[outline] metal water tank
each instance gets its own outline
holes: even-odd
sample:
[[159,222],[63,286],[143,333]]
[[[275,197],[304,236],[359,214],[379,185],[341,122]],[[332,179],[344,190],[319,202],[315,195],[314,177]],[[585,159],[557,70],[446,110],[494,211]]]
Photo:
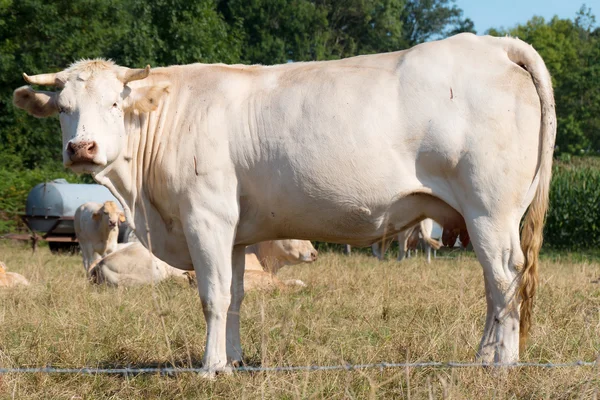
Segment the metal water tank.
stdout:
[[[52,231],[52,235],[74,235],[73,218],[78,207],[89,201],[100,203],[111,200],[122,210],[122,206],[106,187],[96,184],[72,184],[63,179],[57,179],[52,181],[38,184],[29,192],[26,203],[26,214],[29,226],[35,231],[44,232]],[[119,237],[125,231],[126,225],[122,224]],[[61,219],[56,226],[57,218]]]

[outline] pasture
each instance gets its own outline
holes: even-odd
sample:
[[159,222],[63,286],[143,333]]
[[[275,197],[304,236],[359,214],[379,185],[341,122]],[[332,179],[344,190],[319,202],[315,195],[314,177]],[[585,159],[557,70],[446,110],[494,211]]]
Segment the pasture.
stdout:
[[[327,365],[412,361],[473,361],[483,327],[486,309],[481,268],[472,254],[460,253],[456,258],[434,259],[429,266],[422,257],[398,264],[393,260],[381,262],[362,254],[344,255],[323,251],[316,263],[283,268],[280,277],[301,279],[309,286],[298,290],[247,293],[242,310],[242,341],[248,366]],[[41,248],[32,256],[30,248],[14,242],[0,241],[0,257],[11,271],[22,273],[31,281],[31,287],[0,290],[0,367],[93,367],[198,366],[204,350],[205,324],[197,291],[184,282],[168,281],[158,285],[126,289],[91,286],[85,279],[80,255],[52,255],[47,248]],[[53,398],[278,398],[454,398],[516,398],[597,399],[600,394],[600,368],[522,368],[499,371],[487,368],[430,368],[341,371],[236,373],[208,382],[191,373],[172,376],[149,375],[126,376],[29,374],[0,376],[0,398],[34,399]],[[539,289],[534,311],[534,328],[522,361],[555,363],[597,359],[600,352],[600,264],[566,255],[542,258]]]

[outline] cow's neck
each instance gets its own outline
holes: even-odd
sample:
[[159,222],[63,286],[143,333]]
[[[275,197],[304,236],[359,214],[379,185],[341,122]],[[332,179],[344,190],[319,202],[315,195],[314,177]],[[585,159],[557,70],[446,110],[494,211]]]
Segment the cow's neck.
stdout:
[[110,228],[104,221],[100,221],[101,227],[102,236],[105,240],[104,241],[104,247],[103,252],[112,251],[116,250],[112,247],[117,243],[119,231],[118,227]]
[[[128,113],[125,117],[125,125],[127,133],[120,156],[110,165],[106,169],[95,175],[96,181],[107,187],[122,205],[129,224],[141,236],[142,242],[147,244],[146,238],[142,238],[148,226],[154,225],[155,219],[160,218],[154,205],[154,195],[159,185],[165,184],[162,172],[162,160],[164,141],[163,121],[165,117],[167,105],[163,104],[156,110],[150,113]],[[141,222],[145,225],[135,227]]]

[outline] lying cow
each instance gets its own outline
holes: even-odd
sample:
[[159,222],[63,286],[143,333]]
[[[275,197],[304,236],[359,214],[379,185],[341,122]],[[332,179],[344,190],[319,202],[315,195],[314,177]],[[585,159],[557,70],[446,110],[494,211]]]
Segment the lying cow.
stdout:
[[76,211],[74,218],[74,228],[82,251],[84,268],[88,275],[92,263],[106,255],[116,251],[119,232],[119,223],[125,222],[125,217],[122,211],[121,212],[114,201],[107,201],[102,204],[92,202],[88,202],[80,206]]
[[[416,250],[421,236],[423,240],[428,264],[431,262],[431,249],[437,250],[441,247],[441,243],[431,237],[433,230],[433,220],[429,219],[424,219],[424,220],[397,234],[397,238],[399,245],[399,250],[398,261],[402,261],[406,256],[410,257],[410,250]],[[386,241],[381,240],[372,245],[372,251],[374,255],[380,259],[382,259],[392,240]]]
[[[282,281],[278,279],[275,275],[282,266],[289,265],[295,265],[304,262],[312,262],[316,260],[318,253],[310,241],[291,239],[262,242],[246,247],[245,264],[244,287],[244,291],[258,289],[265,290],[269,290],[277,288],[282,289],[291,286],[296,286],[305,287],[305,283],[300,280],[293,279]],[[129,243],[140,242],[132,228],[128,227],[125,234],[125,241]],[[196,276],[194,271],[188,271],[186,275],[191,283],[196,283]],[[126,280],[129,282],[135,282],[146,283],[143,278],[135,280]],[[111,274],[116,278],[117,274]]]
[[[317,259],[318,253],[310,241],[290,239],[260,242],[246,247],[245,256],[244,291],[258,289],[267,290],[277,288],[281,289],[292,286],[305,287],[305,283],[300,280],[291,279],[282,281],[275,276],[281,267],[288,265],[294,265],[305,262],[309,263],[313,262]],[[191,279],[195,280],[196,274],[192,271],[187,274]]]
[[139,242],[121,244],[119,249],[94,262],[90,268],[90,278],[93,283],[104,284],[111,286],[132,286],[144,284],[157,283],[171,277],[187,279],[186,271],[175,268],[154,256]]
[[289,265],[294,265],[305,262],[309,263],[313,262],[317,259],[318,253],[310,241],[306,240],[287,239],[285,240],[276,240],[260,242],[246,247],[245,251],[246,255],[254,254],[259,263],[253,262],[250,267],[248,264],[248,257],[246,257],[246,271],[250,269],[270,271],[275,274],[284,266]]
[[538,258],[548,200],[556,126],[552,81],[542,58],[531,46],[517,39],[461,34],[446,39],[424,43],[408,50],[329,61],[291,63],[275,66],[196,64],[159,68],[129,69],[104,60],[83,60],[60,72],[24,77],[29,84],[56,85],[57,92],[36,91],[28,86],[15,89],[13,103],[37,117],[61,114],[63,165],[73,171],[90,173],[118,199],[142,243],[163,261],[182,269],[195,270],[207,328],[203,367],[208,377],[242,361],[239,313],[244,294],[245,246],[262,241],[294,237],[368,247],[386,235],[395,235],[423,218],[432,218],[444,226],[443,243],[471,242],[483,269],[488,315],[477,355],[485,362],[516,362],[528,331],[538,276]]
[[[169,278],[184,278],[194,283],[196,278],[194,271],[185,271],[172,267],[154,256],[139,242],[132,242],[118,245],[119,249],[96,261],[90,266],[90,275],[92,283],[105,284],[112,286],[132,286],[144,284],[156,283]],[[270,260],[275,265],[293,265],[303,262],[313,262],[317,256],[316,251],[310,242],[295,240],[286,240],[284,244],[265,243],[257,247],[262,249],[261,254],[264,260]],[[249,245],[250,249],[246,254],[246,268],[244,286],[245,290],[281,288],[288,286],[305,286],[304,282],[297,280],[291,280],[281,281],[271,272],[266,271],[252,248],[257,248]],[[312,248],[312,255],[306,256],[302,250]],[[270,249],[277,249],[271,254]]]
[[28,286],[29,284],[28,280],[20,274],[13,272],[8,272],[6,269],[6,265],[2,262],[0,262],[0,287],[13,287],[21,285]]

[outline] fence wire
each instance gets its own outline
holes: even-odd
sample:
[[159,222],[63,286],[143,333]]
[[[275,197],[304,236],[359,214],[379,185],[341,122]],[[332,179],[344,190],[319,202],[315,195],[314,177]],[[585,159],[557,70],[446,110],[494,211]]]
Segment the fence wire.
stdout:
[[[561,368],[584,367],[600,367],[599,361],[579,361],[560,363],[519,362],[515,363],[488,363],[466,362],[415,362],[393,363],[347,364],[323,366],[312,365],[308,366],[286,366],[262,367],[244,366],[233,368],[233,372],[299,372],[344,370],[348,371],[372,369],[410,368],[465,368],[482,367],[505,368],[519,368],[523,367],[538,368]],[[198,373],[207,372],[203,368],[195,367],[157,367],[139,368],[133,367],[111,368],[83,368],[26,367],[22,368],[0,368],[0,375],[15,374],[43,373],[48,374],[70,374],[93,375],[103,374],[124,375],[154,374],[169,375],[188,373]]]

